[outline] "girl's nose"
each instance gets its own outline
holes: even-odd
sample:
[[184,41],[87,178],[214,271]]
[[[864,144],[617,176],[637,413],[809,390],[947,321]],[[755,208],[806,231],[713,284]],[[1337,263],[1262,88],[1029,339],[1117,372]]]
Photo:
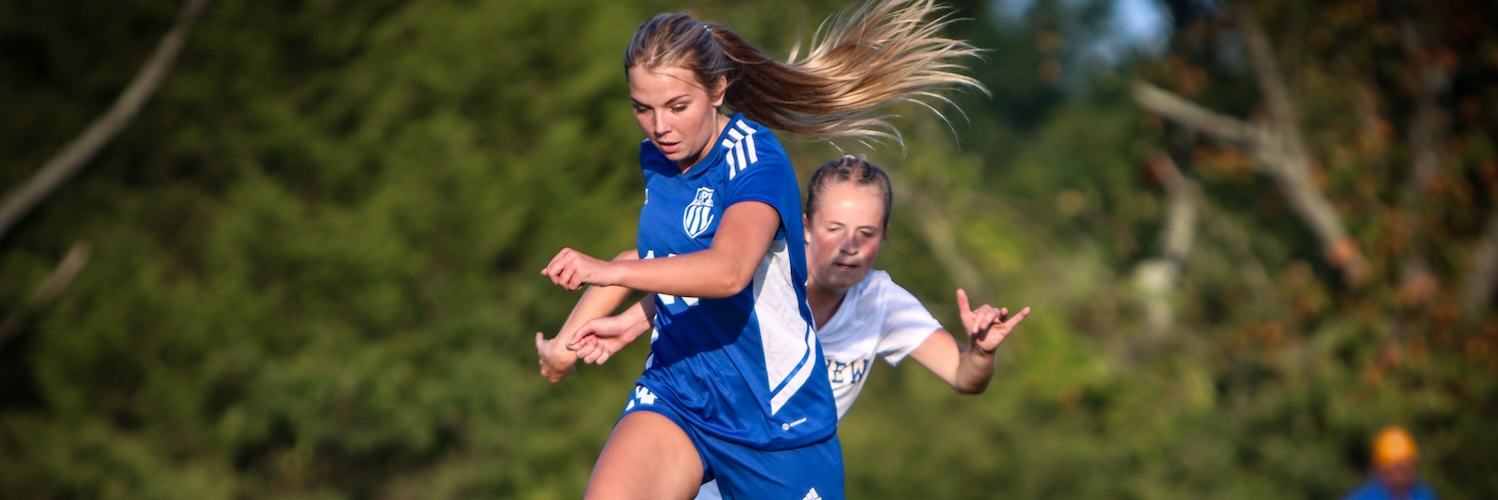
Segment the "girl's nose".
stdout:
[[840,250],[842,253],[851,255],[856,254],[860,245],[860,238],[854,234],[846,237],[841,240]]
[[653,113],[654,131],[657,137],[663,136],[669,131],[667,122],[663,118],[663,113]]

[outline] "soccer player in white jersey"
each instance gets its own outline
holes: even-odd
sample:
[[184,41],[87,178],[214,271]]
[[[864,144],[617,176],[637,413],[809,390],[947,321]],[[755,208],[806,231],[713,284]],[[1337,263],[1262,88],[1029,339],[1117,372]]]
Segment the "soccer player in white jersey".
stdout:
[[938,95],[952,85],[978,86],[973,79],[953,73],[953,58],[975,53],[969,44],[937,36],[947,17],[928,22],[923,18],[939,9],[929,0],[880,0],[834,22],[803,62],[779,63],[721,25],[698,21],[685,14],[660,14],[640,26],[625,51],[624,63],[634,115],[647,138],[639,148],[646,190],[640,217],[636,259],[605,261],[565,248],[540,272],[558,285],[574,291],[586,285],[619,286],[651,294],[619,317],[642,329],[652,324],[657,332],[651,357],[594,468],[588,484],[587,498],[690,498],[704,481],[716,479],[726,498],[843,498],[841,452],[836,437],[836,410],[806,300],[805,235],[795,174],[771,128],[816,136],[891,137],[888,124],[865,113],[892,101]]
[[[986,304],[971,310],[965,292],[957,290],[960,317],[971,342],[967,347],[959,344],[910,293],[892,281],[886,272],[872,269],[888,224],[892,199],[890,181],[880,169],[863,159],[847,156],[823,164],[808,181],[805,213],[806,249],[809,272],[807,295],[822,346],[839,419],[846,414],[868,377],[877,356],[894,365],[910,355],[958,391],[969,394],[983,393],[993,376],[995,349],[1031,311],[1026,307],[1011,316],[1006,308],[996,309]],[[544,371],[556,381],[579,358],[599,364],[646,329],[617,317],[598,319],[576,328],[580,315],[575,313],[573,344],[577,353],[561,352],[543,338],[537,338]],[[601,290],[579,304],[579,310],[598,311],[617,306],[627,291]],[[721,498],[716,483],[705,483],[697,499]],[[612,304],[593,304],[607,299]]]

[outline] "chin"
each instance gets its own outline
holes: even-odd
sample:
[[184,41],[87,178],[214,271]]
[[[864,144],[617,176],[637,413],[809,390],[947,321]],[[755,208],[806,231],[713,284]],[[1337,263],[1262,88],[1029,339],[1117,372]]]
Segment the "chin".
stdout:
[[837,278],[836,280],[828,280],[839,288],[845,289],[850,288],[862,281],[867,275],[866,271],[855,275],[835,274]]

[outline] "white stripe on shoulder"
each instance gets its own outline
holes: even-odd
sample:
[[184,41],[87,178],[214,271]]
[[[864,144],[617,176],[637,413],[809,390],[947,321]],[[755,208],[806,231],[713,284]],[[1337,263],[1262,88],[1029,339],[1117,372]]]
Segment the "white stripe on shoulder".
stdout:
[[720,145],[727,149],[725,156],[730,166],[729,173],[730,180],[734,178],[737,173],[755,164],[758,160],[754,137],[756,130],[739,120],[734,122],[734,126],[728,130],[727,136],[721,141]]

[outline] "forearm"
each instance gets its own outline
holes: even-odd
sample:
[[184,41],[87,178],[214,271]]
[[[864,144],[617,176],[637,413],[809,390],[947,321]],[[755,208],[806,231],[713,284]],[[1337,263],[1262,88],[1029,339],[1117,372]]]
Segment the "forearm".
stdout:
[[956,391],[965,394],[979,394],[985,391],[991,381],[995,371],[995,358],[993,353],[984,351],[975,345],[968,345],[960,348],[958,364],[954,379],[951,384]]
[[[740,202],[727,208],[710,247],[706,250],[680,255],[611,263],[613,279],[602,282],[626,286],[637,290],[686,297],[722,298],[737,294],[750,284],[755,273],[763,261],[781,224],[778,212],[771,206],[758,202]],[[789,249],[799,252],[804,249]]]
[[[576,330],[590,320],[611,315],[616,310],[626,301],[633,290],[623,286],[591,286],[586,289],[558,332],[558,339],[563,345],[569,343]],[[638,252],[634,250],[625,250],[616,255],[612,262],[616,264],[638,260]]]
[[633,291],[629,288],[621,286],[592,286],[586,289],[558,332],[557,339],[564,345],[570,342],[577,329],[590,320],[611,315],[616,310],[625,302]]
[[731,296],[743,290],[751,280],[760,260],[756,259],[751,267],[724,255],[724,251],[717,248],[710,248],[703,251],[682,255],[617,263],[617,283],[632,289],[683,297],[721,298]]
[[650,294],[618,315],[631,323],[623,338],[626,344],[631,342],[647,331],[651,330],[656,311],[654,303],[655,298],[654,294]]

